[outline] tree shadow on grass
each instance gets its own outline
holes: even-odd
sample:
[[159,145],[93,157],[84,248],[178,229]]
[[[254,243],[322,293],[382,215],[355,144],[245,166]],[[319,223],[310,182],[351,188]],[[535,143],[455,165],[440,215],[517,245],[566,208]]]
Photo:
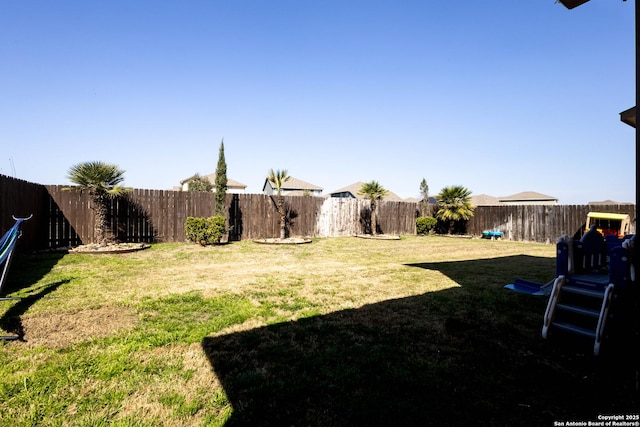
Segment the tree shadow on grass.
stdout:
[[202,345],[233,407],[233,413],[226,426],[274,425],[344,426],[395,425],[399,426],[484,425],[553,425],[553,421],[596,420],[598,414],[637,413],[639,399],[628,373],[585,354],[578,354],[572,349],[552,345],[539,338],[545,299],[501,289],[515,272],[519,278],[533,266],[552,270],[554,261],[546,258],[516,256],[501,258],[443,263],[422,263],[409,266],[439,271],[455,280],[459,286],[436,292],[381,302],[319,316],[204,339]]

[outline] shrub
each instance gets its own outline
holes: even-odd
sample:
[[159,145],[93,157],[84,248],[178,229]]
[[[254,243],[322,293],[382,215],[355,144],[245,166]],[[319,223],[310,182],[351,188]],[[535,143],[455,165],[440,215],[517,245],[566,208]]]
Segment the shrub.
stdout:
[[435,227],[437,223],[437,221],[434,217],[422,216],[416,219],[416,228],[417,234],[422,235],[430,233]]
[[226,230],[225,225],[225,216],[213,216],[208,218],[202,217],[187,217],[185,225],[185,230],[186,238],[190,241],[201,244],[203,246],[210,244],[218,244]]

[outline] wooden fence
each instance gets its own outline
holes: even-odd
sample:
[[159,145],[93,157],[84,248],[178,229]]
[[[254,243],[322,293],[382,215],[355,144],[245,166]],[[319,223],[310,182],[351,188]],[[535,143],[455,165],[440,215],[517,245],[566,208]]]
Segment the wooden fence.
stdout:
[[0,175],[0,233],[5,233],[14,223],[13,217],[28,217],[32,215],[31,220],[24,222],[22,227],[23,233],[18,247],[25,250],[31,250],[46,247],[42,244],[48,233],[47,221],[48,215],[48,195],[45,187],[25,181]]
[[[78,245],[94,241],[94,215],[87,192],[71,191],[61,186],[46,186],[0,175],[0,232],[6,231],[13,223],[12,215],[23,217],[33,214],[33,219],[25,223],[20,247],[25,250],[36,250]],[[135,189],[125,197],[112,200],[109,212],[110,231],[122,242],[181,242],[185,240],[184,224],[188,216],[212,216],[214,197],[212,193],[205,193]],[[574,234],[584,223],[588,211],[627,213],[635,218],[635,205],[522,205],[518,206],[478,206],[473,217],[466,225],[467,234],[480,236],[484,230],[501,230],[508,240],[554,243],[561,234]],[[370,231],[370,210],[368,201],[352,199],[284,196],[288,212],[288,231],[291,236],[326,237],[346,236]],[[225,207],[230,227],[229,240],[240,240],[279,236],[279,218],[273,197],[260,194],[228,194]],[[419,213],[419,204],[407,202],[381,202],[377,210],[378,232],[388,234],[415,234],[415,220]],[[631,228],[635,232],[635,220]]]
[[[152,190],[134,190],[125,197],[113,199],[109,211],[110,229],[119,241],[136,242],[178,242],[186,240],[184,226],[187,217],[194,216],[206,217],[213,215],[214,195],[210,193]],[[287,232],[292,236],[329,237],[364,233],[369,225],[369,203],[363,200],[322,198],[306,196],[284,196],[287,211]],[[93,228],[94,218],[89,195],[83,192],[69,191],[59,186],[46,186],[51,199],[49,216],[50,228],[49,247],[71,246],[93,240],[95,235]],[[238,240],[280,236],[279,216],[274,197],[261,194],[227,194],[225,209],[230,227],[229,240]],[[378,212],[378,230],[385,233],[402,234],[415,234],[415,204],[391,202],[380,205]]]
[[630,232],[635,233],[635,205],[629,204],[619,204],[603,205],[527,205],[505,206],[478,206],[473,218],[467,223],[467,233],[474,235],[481,235],[483,230],[498,230],[504,233],[505,239],[521,241],[532,241],[544,243],[555,243],[559,236],[566,234],[573,236],[585,224],[587,212],[592,211],[629,214],[632,220]]

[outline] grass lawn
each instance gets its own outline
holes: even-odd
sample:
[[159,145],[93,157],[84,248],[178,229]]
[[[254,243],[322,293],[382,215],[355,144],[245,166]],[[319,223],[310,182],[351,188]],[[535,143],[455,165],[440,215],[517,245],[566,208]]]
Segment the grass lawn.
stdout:
[[589,343],[541,339],[541,328],[546,299],[505,290],[503,286],[518,278],[547,283],[555,274],[555,246],[516,242],[409,236],[395,242],[352,238],[319,239],[304,245],[262,245],[248,241],[204,248],[189,244],[157,244],[144,251],[115,255],[53,254],[21,255],[12,264],[8,293],[23,300],[0,302],[0,330],[21,334],[23,340],[0,343],[0,426],[217,426],[319,426],[424,425],[551,426],[557,421],[598,421],[598,415],[634,415],[640,411],[636,369],[626,351],[592,357]]

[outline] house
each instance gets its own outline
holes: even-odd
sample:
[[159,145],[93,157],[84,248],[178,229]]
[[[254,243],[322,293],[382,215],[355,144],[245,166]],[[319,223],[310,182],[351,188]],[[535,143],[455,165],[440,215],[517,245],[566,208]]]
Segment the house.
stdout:
[[[298,196],[308,195],[317,197],[322,196],[323,188],[309,183],[293,177],[289,177],[289,179],[283,183],[281,190],[281,195]],[[273,195],[277,193],[274,183],[265,178],[265,180],[262,191],[267,195]]]
[[554,197],[531,191],[526,191],[509,196],[499,197],[495,197],[484,194],[473,196],[471,198],[471,203],[475,206],[490,206],[513,205],[558,205],[558,199]]
[[[364,182],[357,182],[348,186],[334,191],[329,194],[328,197],[341,198],[351,198],[364,199],[363,196],[358,194]],[[383,201],[404,201],[401,197],[394,193],[389,190],[387,194],[383,199]]]
[[603,201],[592,201],[588,202],[588,205],[612,205],[629,204],[633,204],[631,203],[621,203],[617,201],[609,200],[605,200]]
[[481,195],[475,195],[471,196],[471,201],[472,205],[477,206],[489,206],[500,205],[499,198],[484,194],[479,194]]
[[[226,190],[228,194],[244,194],[246,187],[248,186],[237,181],[227,178],[227,188]],[[195,179],[198,175],[194,175],[181,181],[180,182],[180,189],[183,191],[188,191],[189,182]],[[216,175],[217,174],[213,173],[200,177],[208,180],[214,187],[214,188],[211,190],[215,192],[215,181]]]
[[[410,197],[403,200],[406,202],[411,203],[422,203],[423,199],[414,197]],[[431,205],[435,205],[437,204],[437,200],[434,197],[430,196],[428,198],[428,204]]]
[[558,205],[558,199],[554,197],[531,191],[526,191],[512,195],[498,198],[499,204],[502,205]]

